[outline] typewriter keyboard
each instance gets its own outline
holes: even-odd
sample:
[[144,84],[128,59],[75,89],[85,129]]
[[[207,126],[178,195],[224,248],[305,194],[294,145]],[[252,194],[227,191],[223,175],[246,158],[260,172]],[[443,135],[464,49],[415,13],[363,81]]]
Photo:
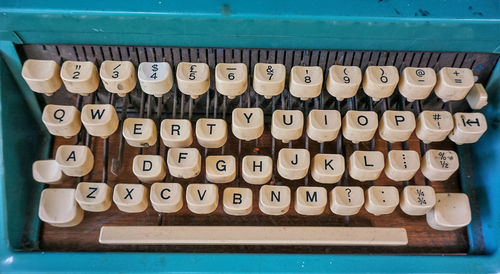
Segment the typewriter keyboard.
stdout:
[[41,119],[55,141],[51,159],[41,159],[33,163],[33,179],[48,186],[41,193],[38,216],[44,223],[44,233],[55,242],[60,234],[68,239],[89,232],[96,245],[119,251],[121,246],[233,246],[237,250],[242,246],[367,246],[375,247],[412,245],[427,250],[416,242],[423,237],[435,243],[433,251],[439,252],[453,241],[467,241],[466,227],[472,219],[469,197],[461,191],[459,179],[463,164],[471,160],[459,152],[462,145],[476,143],[487,129],[487,119],[479,110],[487,104],[487,94],[470,67],[420,63],[392,63],[388,60],[356,65],[339,59],[329,66],[307,63],[287,64],[275,57],[274,62],[235,62],[235,57],[210,62],[197,59],[171,61],[155,58],[134,62],[114,56],[108,60],[84,60],[80,58],[57,60],[27,59],[21,73],[30,88],[44,97],[46,102]]

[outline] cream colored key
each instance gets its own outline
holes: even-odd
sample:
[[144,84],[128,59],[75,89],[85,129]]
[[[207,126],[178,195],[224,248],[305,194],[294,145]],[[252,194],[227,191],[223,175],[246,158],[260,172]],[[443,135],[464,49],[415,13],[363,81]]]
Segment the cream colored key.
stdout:
[[250,184],[260,185],[265,184],[269,182],[272,176],[273,164],[271,157],[267,156],[249,155],[242,158],[242,176],[244,181]]
[[316,154],[313,158],[311,168],[311,175],[315,181],[320,183],[327,184],[334,184],[340,181],[345,170],[345,162],[344,157],[340,154]]
[[468,94],[467,93],[466,99],[468,103],[471,108],[477,110],[482,108],[488,104],[488,95],[482,84],[478,83],[476,83],[471,89]]
[[449,231],[458,229],[467,226],[471,221],[471,212],[469,200],[467,195],[462,193],[436,193],[436,203],[433,209],[427,213],[426,217],[428,225],[434,229],[444,231]]
[[453,128],[454,124],[453,118],[450,112],[444,111],[423,111],[418,116],[416,128],[415,132],[418,138],[425,143],[438,142],[442,141],[446,138]]
[[38,182],[42,183],[51,184],[58,184],[62,182],[63,176],[62,172],[56,160],[38,160],[33,163],[32,167],[32,171],[33,179]]
[[177,183],[155,183],[151,185],[150,193],[150,197],[151,203],[153,207],[157,212],[168,213],[174,213],[178,211],[182,208],[183,204],[183,195],[184,197],[183,189],[181,185]]
[[272,136],[277,139],[281,140],[285,143],[291,140],[295,140],[301,137],[303,129],[304,124],[304,120],[303,113],[298,110],[275,110],[272,115],[271,132]]
[[259,195],[259,208],[264,214],[271,215],[282,215],[288,212],[290,206],[291,200],[291,189],[287,186],[265,185],[260,188]]
[[126,118],[123,124],[122,131],[123,135],[129,145],[135,147],[147,147],[155,145],[157,138],[157,132],[155,123],[152,119],[142,118]]
[[222,147],[226,143],[227,139],[227,124],[225,120],[221,119],[214,119],[202,118],[197,120],[195,130],[198,143],[202,146],[206,148],[217,148]]
[[91,150],[87,146],[81,145],[60,145],[57,150],[55,159],[63,173],[69,176],[78,177],[84,176],[88,174],[92,169],[94,165],[94,157]]
[[286,67],[282,64],[277,64],[257,63],[254,67],[253,84],[253,88],[258,94],[263,95],[266,99],[270,99],[273,96],[279,95],[284,90],[286,74]]
[[201,170],[201,156],[197,148],[172,148],[168,150],[167,159],[167,164],[169,172],[172,176],[179,178],[183,178],[187,179],[197,177]]
[[386,98],[392,95],[399,81],[399,76],[397,68],[393,66],[369,66],[366,70],[363,79],[363,90],[368,96],[372,97],[375,102],[383,98]]
[[210,156],[206,157],[205,165],[206,171],[206,177],[209,182],[216,183],[227,183],[231,182],[235,179],[237,167],[236,166],[236,160],[234,156],[230,155],[223,155],[219,156]]
[[99,83],[99,76],[97,68],[94,63],[90,62],[76,61],[65,61],[62,65],[60,73],[60,76],[68,92],[79,94],[83,96],[86,96],[94,92],[98,89]]
[[310,161],[310,154],[308,150],[304,149],[294,149],[284,148],[279,151],[277,163],[277,170],[280,176],[287,179],[292,180],[302,179],[306,176],[309,169]]
[[377,216],[392,213],[399,203],[399,194],[397,188],[392,186],[373,186],[368,188],[365,195],[366,195],[365,209],[370,213]]
[[433,208],[436,202],[436,195],[433,188],[430,186],[423,186],[411,185],[405,187],[400,198],[400,207],[402,211],[409,215],[414,216],[420,216],[424,215]]
[[424,176],[431,181],[444,181],[450,178],[453,173],[458,170],[459,166],[459,162],[458,155],[454,151],[450,150],[437,150],[431,149],[426,152],[424,156],[421,160],[421,170]]
[[416,125],[415,117],[413,113],[409,111],[396,111],[386,110],[383,114],[380,120],[379,125],[379,134],[381,138],[387,141],[392,143],[397,142],[403,142],[408,140],[412,133],[415,129]]
[[341,116],[339,111],[335,110],[311,110],[307,118],[307,126],[306,131],[309,138],[320,143],[332,141],[336,139],[341,125]]
[[22,76],[32,91],[39,93],[43,93],[48,96],[50,96],[54,93],[61,87],[62,83],[60,76],[60,69],[59,65],[55,62],[51,60],[41,60],[27,59],[23,65],[22,70]]
[[111,207],[112,201],[112,189],[105,183],[80,182],[77,186],[75,195],[75,199],[83,210],[91,212],[102,212],[107,210]]
[[252,140],[259,138],[262,134],[264,130],[264,114],[262,108],[235,108],[232,113],[232,131],[236,138],[247,141]]
[[388,152],[385,165],[385,175],[390,179],[394,181],[407,181],[411,180],[420,167],[420,155],[416,151],[410,150],[392,150]]
[[357,214],[363,205],[364,203],[364,195],[362,187],[353,186],[345,187],[341,186],[337,186],[330,191],[330,208],[333,213],[338,215],[345,216],[349,216]]
[[349,174],[352,178],[362,182],[367,181],[376,180],[384,168],[384,157],[381,151],[354,151],[349,158],[348,168],[349,170]]
[[55,136],[61,136],[67,138],[74,136],[79,133],[81,127],[80,112],[77,108],[73,106],[53,105],[45,105],[42,115],[42,120],[50,133]]
[[474,76],[471,69],[465,68],[459,68],[443,67],[439,72],[437,76],[437,83],[434,89],[435,94],[445,102],[452,100],[461,100],[465,98],[467,94],[474,85]]
[[253,197],[251,189],[247,188],[238,188],[230,187],[224,189],[223,196],[223,209],[226,214],[237,216],[242,216],[250,214],[252,210],[252,205]]
[[354,66],[344,66],[334,65],[329,68],[328,79],[327,77],[326,87],[329,93],[333,96],[339,101],[341,101],[345,98],[350,98],[356,95],[357,92],[361,83],[362,77],[361,68]]
[[315,215],[319,215],[323,213],[327,204],[327,192],[325,188],[321,187],[312,187],[302,186],[297,188],[295,202],[294,207],[296,212],[302,215],[311,216]]
[[193,139],[192,126],[190,121],[185,119],[165,119],[161,122],[160,131],[160,135],[165,146],[170,147],[189,147],[192,143]]
[[360,111],[348,110],[342,121],[342,130],[343,136],[354,143],[357,143],[371,140],[377,130],[378,126],[378,117],[376,112],[372,111]]
[[140,62],[138,69],[138,77],[141,88],[145,93],[152,95],[156,97],[160,97],[170,91],[173,85],[173,73],[170,64],[166,62]]
[[431,68],[420,67],[406,67],[403,71],[398,86],[400,93],[410,102],[417,100],[421,100],[427,98],[432,91],[435,85],[437,80],[435,71]]
[[300,98],[301,100],[305,100],[316,97],[320,95],[323,82],[323,71],[321,67],[317,66],[295,66],[291,68],[290,76],[290,80],[289,85],[290,93],[294,96]]
[[484,114],[480,113],[464,113],[458,112],[453,115],[455,124],[454,128],[449,135],[449,139],[459,145],[464,144],[476,143],[479,139],[487,129],[487,123]]
[[207,64],[203,63],[194,63],[180,62],[177,66],[176,74],[177,84],[180,91],[185,94],[190,96],[195,99],[201,95],[207,92],[210,86],[210,70]]
[[166,174],[166,167],[165,162],[162,156],[158,155],[136,155],[133,160],[132,168],[134,174],[141,182],[145,183],[149,183],[161,181],[165,178]]
[[248,84],[248,77],[247,66],[242,63],[220,63],[216,65],[215,74],[216,88],[219,93],[226,96],[231,99],[244,93],[247,88]]
[[186,199],[187,205],[190,211],[197,214],[208,214],[212,212],[217,208],[219,195],[217,186],[213,184],[188,184],[186,191]]
[[115,109],[113,105],[109,104],[88,104],[82,107],[81,118],[82,122],[85,128],[90,135],[99,137],[106,138],[111,135],[117,130],[119,125],[119,121],[118,116]]
[[53,226],[60,227],[69,227],[78,225],[83,219],[83,211],[75,200],[75,189],[65,188],[48,188],[43,190],[41,195],[38,215],[41,220]]
[[140,184],[116,184],[114,188],[113,195],[113,201],[117,206],[119,210],[124,212],[131,213],[138,213],[142,212],[146,210],[148,206],[148,195],[149,197],[148,189],[144,185]]
[[100,71],[100,76],[106,90],[112,93],[116,93],[121,97],[123,97],[135,88],[137,80],[136,75],[135,68],[132,62],[128,61],[108,61],[101,62]]

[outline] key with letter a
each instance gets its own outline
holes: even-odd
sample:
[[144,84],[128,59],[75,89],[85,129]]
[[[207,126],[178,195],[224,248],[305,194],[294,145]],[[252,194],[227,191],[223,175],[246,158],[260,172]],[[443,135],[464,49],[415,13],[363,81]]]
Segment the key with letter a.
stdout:
[[100,183],[82,182],[77,185],[75,196],[75,199],[83,210],[93,212],[102,212],[107,210],[110,208],[112,201],[112,189],[106,183]]
[[450,150],[437,150],[431,149],[426,152],[424,156],[421,160],[421,170],[424,176],[431,181],[444,181],[448,179],[454,172],[458,170],[459,166],[459,162],[458,155],[454,151]]
[[93,62],[70,61],[66,61],[62,64],[60,75],[63,81],[66,88],[69,92],[79,94],[83,96],[86,96],[94,92],[98,89],[99,83],[99,75],[96,67]]
[[463,113],[459,112],[454,114],[455,126],[453,130],[449,135],[449,139],[459,145],[464,144],[468,144],[477,142],[482,135],[487,129],[487,124],[485,116],[481,113]]
[[59,65],[55,62],[51,60],[41,60],[27,59],[23,65],[22,72],[22,76],[32,91],[39,93],[43,93],[48,96],[50,96],[54,93],[61,87],[62,83],[60,76],[60,69]]
[[150,193],[150,197],[151,203],[153,207],[157,212],[168,213],[174,213],[178,211],[182,208],[183,204],[183,197],[184,193],[181,185],[177,183],[154,183],[151,187]]
[[197,214],[208,214],[212,212],[217,208],[218,204],[218,189],[216,185],[212,184],[189,184],[186,190],[186,199],[187,205],[190,211]]
[[341,125],[341,116],[339,111],[335,110],[311,110],[307,118],[307,134],[311,139],[320,143],[332,141],[336,139]]
[[232,113],[232,131],[235,136],[239,139],[247,141],[256,139],[260,137],[264,131],[264,114],[261,108],[235,108]]
[[381,138],[387,141],[392,143],[397,142],[402,142],[407,141],[414,130],[416,126],[415,117],[413,113],[409,111],[391,111],[389,110],[384,112],[380,120],[379,125],[379,134]]
[[195,99],[201,95],[207,92],[210,86],[210,70],[207,64],[203,63],[194,63],[180,62],[177,66],[176,74],[177,84],[180,91],[185,94],[190,96]]
[[168,93],[171,89],[173,85],[173,75],[172,70],[169,63],[165,62],[140,62],[138,69],[138,76],[141,87],[144,92],[148,94],[153,95],[156,97],[160,97],[164,94]]
[[394,91],[399,81],[399,76],[397,68],[393,66],[369,66],[366,70],[364,75],[363,82],[363,90],[368,96],[372,97],[375,102],[383,98],[390,97]]
[[312,216],[313,215],[319,215],[323,213],[327,203],[327,192],[325,188],[321,187],[307,187],[303,186],[297,188],[295,202],[294,207],[296,212],[302,215]]
[[46,105],[43,111],[42,116],[42,120],[51,134],[57,136],[61,136],[67,138],[74,136],[79,133],[81,127],[80,112],[77,108],[73,106],[51,105]]
[[238,188],[230,187],[224,189],[223,198],[223,206],[224,212],[230,215],[238,216],[242,216],[250,214],[252,210],[252,193],[251,189],[247,188]]
[[112,93],[116,93],[121,97],[123,97],[135,88],[137,80],[136,75],[135,68],[132,62],[128,61],[108,61],[101,62],[100,71],[100,76],[106,90]]
[[321,67],[317,66],[293,66],[290,75],[290,80],[289,85],[290,93],[294,96],[300,98],[301,100],[305,100],[316,97],[320,95],[323,82],[323,71]]
[[94,165],[94,157],[91,151],[87,146],[81,145],[60,145],[57,150],[55,159],[63,173],[69,176],[78,177],[84,176],[88,174],[92,169]]
[[265,185],[260,188],[259,195],[259,208],[264,214],[271,215],[282,215],[288,212],[290,206],[291,198],[291,191],[289,187],[285,186]]
[[99,137],[106,138],[111,135],[117,130],[119,125],[119,121],[118,116],[115,109],[113,105],[107,104],[86,104],[82,109],[81,115],[81,119],[84,126],[87,131],[90,135]]
[[352,178],[362,182],[367,181],[375,180],[379,177],[381,172],[384,168],[384,157],[381,151],[354,151],[349,158],[348,169],[349,167],[349,174]]

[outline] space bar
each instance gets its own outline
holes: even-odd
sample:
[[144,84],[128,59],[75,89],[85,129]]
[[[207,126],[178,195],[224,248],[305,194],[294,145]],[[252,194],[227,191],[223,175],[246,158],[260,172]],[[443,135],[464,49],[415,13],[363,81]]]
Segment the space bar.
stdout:
[[407,245],[408,241],[406,230],[402,228],[368,227],[316,227],[294,226],[102,226],[99,240],[100,244],[127,245],[318,245],[359,246],[394,246]]

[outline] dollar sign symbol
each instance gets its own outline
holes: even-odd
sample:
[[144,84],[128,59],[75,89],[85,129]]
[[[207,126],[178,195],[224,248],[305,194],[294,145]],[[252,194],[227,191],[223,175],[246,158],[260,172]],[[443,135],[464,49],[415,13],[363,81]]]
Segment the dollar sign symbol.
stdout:
[[154,72],[158,71],[158,64],[153,64],[152,67],[152,71]]

